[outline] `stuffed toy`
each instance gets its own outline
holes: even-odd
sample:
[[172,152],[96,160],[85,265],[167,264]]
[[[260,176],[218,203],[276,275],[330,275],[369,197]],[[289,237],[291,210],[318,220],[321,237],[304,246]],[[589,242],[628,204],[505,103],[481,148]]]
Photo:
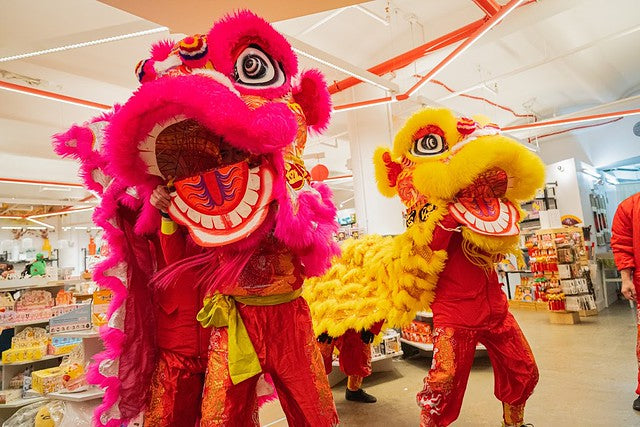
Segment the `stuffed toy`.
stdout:
[[[93,219],[104,228],[110,256],[94,273],[95,281],[114,292],[108,326],[101,332],[107,350],[98,356],[87,378],[107,389],[104,400],[94,416],[97,425],[116,426],[144,419],[144,426],[257,425],[258,390],[268,390],[271,377],[290,425],[337,425],[337,415],[313,332],[308,307],[300,295],[304,278],[323,273],[339,250],[331,237],[337,228],[330,190],[324,185],[312,184],[301,157],[308,131],[321,132],[328,124],[330,105],[327,86],[319,71],[311,70],[298,74],[297,59],[286,39],[260,18],[245,10],[218,20],[207,34],[191,36],[177,42],[164,41],[152,46],[151,56],[135,67],[141,86],[128,101],[107,115],[56,139],[59,152],[80,159],[87,187],[102,194]],[[160,209],[151,200],[161,188],[168,193],[167,209]],[[105,140],[99,151],[86,145],[91,137]],[[98,131],[84,132],[99,122],[104,124]]]
[[531,199],[544,182],[544,167],[540,159],[518,142],[501,134],[497,125],[457,117],[448,110],[428,108],[415,113],[395,136],[392,150],[379,147],[374,156],[379,192],[388,197],[399,196],[406,208],[406,232],[394,237],[372,235],[343,243],[341,255],[323,277],[307,279],[304,295],[311,307],[316,335],[339,339],[349,334],[368,332],[380,322],[389,327],[401,327],[410,323],[418,310],[432,310],[434,318],[434,360],[423,390],[418,396],[423,426],[445,426],[457,419],[477,343],[482,342],[487,348],[492,361],[496,378],[496,395],[503,403],[505,425],[522,425],[524,406],[538,379],[538,372],[530,349],[508,307],[506,297],[497,279],[493,265],[507,254],[519,252],[520,201]]

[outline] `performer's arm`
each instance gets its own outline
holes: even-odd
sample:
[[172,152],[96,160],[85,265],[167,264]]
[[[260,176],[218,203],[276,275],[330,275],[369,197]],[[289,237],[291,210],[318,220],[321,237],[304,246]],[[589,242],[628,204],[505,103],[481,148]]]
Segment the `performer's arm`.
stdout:
[[634,258],[633,235],[632,237],[633,223],[633,219],[632,215],[633,209],[633,202],[624,203],[624,201],[617,210],[612,223],[612,229],[611,246],[617,268],[620,270],[622,279],[622,292],[625,297],[630,300],[635,300],[636,296],[635,287],[633,281],[633,273],[636,267]]
[[184,258],[185,254],[185,247],[186,243],[185,236],[182,229],[169,217],[167,213],[170,203],[170,196],[166,187],[162,186],[158,186],[151,195],[150,202],[153,206],[160,210],[162,215],[162,220],[160,234],[160,242],[165,260],[167,264],[171,264]]
[[434,231],[432,240],[429,246],[431,250],[435,251],[442,250],[446,250],[449,244],[451,238],[455,232],[460,232],[459,223],[450,213],[447,213],[436,226]]

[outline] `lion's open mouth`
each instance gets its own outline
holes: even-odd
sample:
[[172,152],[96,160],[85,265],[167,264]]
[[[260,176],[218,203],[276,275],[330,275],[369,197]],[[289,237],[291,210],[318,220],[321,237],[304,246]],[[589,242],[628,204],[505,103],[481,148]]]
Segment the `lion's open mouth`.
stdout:
[[149,171],[166,179],[172,186],[172,201],[169,212],[173,220],[187,227],[195,241],[202,246],[220,246],[241,240],[258,228],[266,218],[269,203],[273,200],[273,189],[274,172],[262,156],[256,156],[230,145],[223,137],[202,126],[194,119],[176,118],[170,122],[156,126],[140,146],[141,154],[149,166]]
[[453,204],[451,210],[456,219],[480,234],[491,235],[514,235],[519,233],[517,225],[519,214],[517,208],[509,201],[504,199],[508,186],[508,177],[506,172],[501,169],[496,168],[487,171],[479,175],[470,186],[460,191],[456,197],[457,202]]

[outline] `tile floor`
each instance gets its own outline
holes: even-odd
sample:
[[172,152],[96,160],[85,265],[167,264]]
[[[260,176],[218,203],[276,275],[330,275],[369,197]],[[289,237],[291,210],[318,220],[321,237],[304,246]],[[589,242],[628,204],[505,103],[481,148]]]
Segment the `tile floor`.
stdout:
[[[579,325],[550,325],[546,313],[520,310],[514,312],[532,347],[540,369],[540,381],[527,407],[527,421],[538,427],[613,427],[640,426],[640,412],[633,411],[631,407],[635,394],[637,366],[635,358],[636,328],[634,314],[628,303],[620,301],[596,316],[585,319]],[[333,387],[335,401],[341,420],[341,426],[394,427],[418,425],[418,409],[415,403],[415,393],[420,390],[431,359],[420,356],[394,362],[394,371],[375,374],[365,380],[364,388],[379,399],[375,404],[362,404],[345,401],[344,396],[345,381]],[[493,372],[487,357],[479,357],[473,367],[460,416],[454,426],[501,426],[501,406],[493,395]],[[280,427],[288,425],[277,402],[265,406],[261,412],[262,425]]]

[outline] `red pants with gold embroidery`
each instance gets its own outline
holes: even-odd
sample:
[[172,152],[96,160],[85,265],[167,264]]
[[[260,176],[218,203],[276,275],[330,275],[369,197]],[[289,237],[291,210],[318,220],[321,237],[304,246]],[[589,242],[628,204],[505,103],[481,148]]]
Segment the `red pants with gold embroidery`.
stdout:
[[337,348],[340,354],[339,360],[341,372],[349,376],[368,377],[371,373],[371,350],[370,345],[363,342],[359,333],[354,330],[350,329],[343,335],[337,338],[333,339],[331,343],[318,343],[321,352],[324,360],[325,370],[328,375],[332,370],[332,358],[334,347]]
[[424,388],[417,396],[418,403],[422,408],[420,427],[441,427],[449,425],[458,418],[474,357],[476,346],[479,342],[485,345],[493,366],[495,381],[494,394],[503,403],[504,419],[506,425],[519,425],[523,424],[524,405],[538,381],[538,370],[530,348],[517,323],[510,312],[498,326],[485,329],[468,329],[435,325],[433,334],[434,340],[434,354],[431,368],[425,380]]
[[[302,297],[293,301],[273,306],[259,306],[237,305],[259,359],[263,372],[270,373],[289,425],[299,427],[320,427],[337,425],[338,419],[332,395],[324,369],[322,357],[317,347],[307,303]],[[226,328],[212,328],[211,343],[203,398],[201,426],[249,427],[259,425],[256,387],[258,375],[235,385],[231,381],[228,370],[228,341]]]
[[151,389],[151,395],[149,407],[145,413],[144,422],[144,427],[197,427],[200,417],[201,400],[206,368],[206,359],[199,357],[191,357],[183,356],[173,352],[161,351],[158,357],[158,361],[152,378]]

